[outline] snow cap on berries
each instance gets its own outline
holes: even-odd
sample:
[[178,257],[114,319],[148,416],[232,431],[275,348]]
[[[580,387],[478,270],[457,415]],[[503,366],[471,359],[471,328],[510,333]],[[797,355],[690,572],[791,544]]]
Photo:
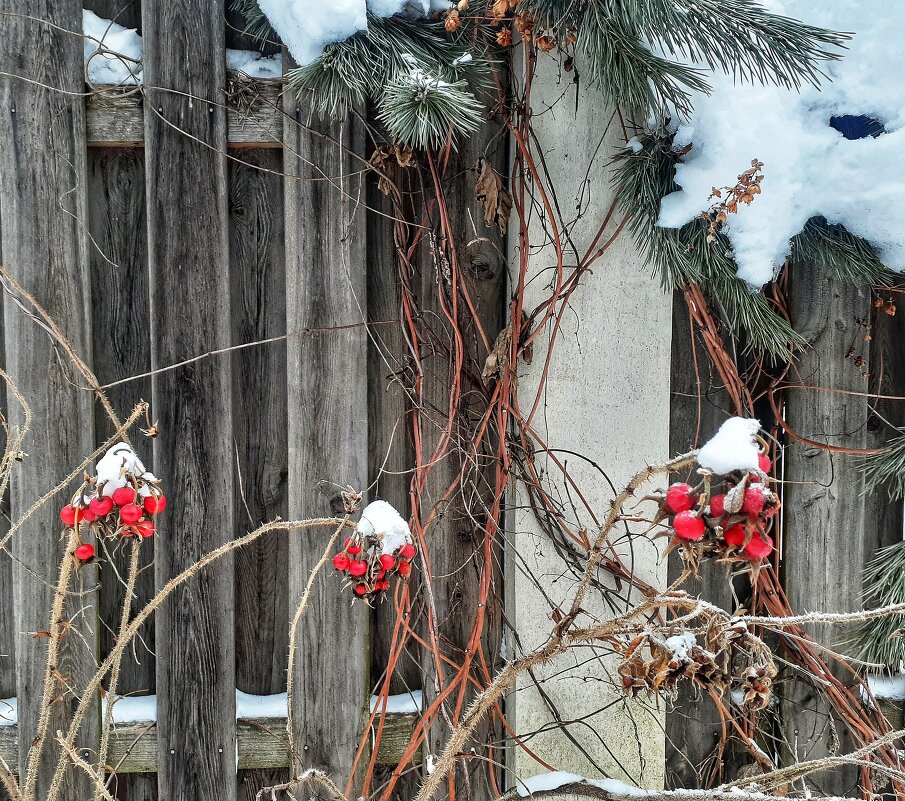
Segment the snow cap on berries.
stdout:
[[749,418],[733,417],[723,423],[715,436],[708,441],[699,451],[697,459],[700,466],[718,474],[724,474],[738,470],[759,470],[760,447],[755,438],[760,430],[759,420]]
[[408,523],[391,504],[383,500],[378,500],[369,504],[364,510],[355,530],[363,536],[382,535],[381,550],[383,554],[393,554],[407,544],[413,541]]
[[[123,488],[129,485],[128,477],[129,473],[136,478],[140,478],[147,482],[152,483],[157,481],[156,477],[148,471],[132,448],[126,443],[121,442],[114,445],[108,450],[98,463],[95,481],[98,486],[103,485],[102,496],[110,497],[118,489]],[[151,494],[147,487],[141,487],[139,494],[143,497]]]

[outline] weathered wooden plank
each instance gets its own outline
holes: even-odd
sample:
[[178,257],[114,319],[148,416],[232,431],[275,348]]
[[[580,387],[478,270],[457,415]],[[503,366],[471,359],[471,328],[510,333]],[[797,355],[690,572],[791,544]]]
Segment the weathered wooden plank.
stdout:
[[[209,96],[215,105],[226,105],[229,144],[238,147],[278,148],[282,146],[281,140],[283,125],[281,106],[282,82],[265,79],[249,79],[230,71],[224,88],[215,96]],[[130,147],[140,146],[145,140],[145,116],[148,111],[146,99],[134,89],[102,87],[102,91],[91,95],[87,100],[87,132],[89,146],[113,147],[117,146]],[[147,116],[157,116],[158,112],[151,110]]]
[[[289,511],[291,519],[328,514],[339,490],[349,484],[360,492],[367,488],[367,366],[364,208],[365,190],[359,164],[348,153],[364,153],[362,131],[354,114],[338,123],[313,122],[309,131],[307,110],[295,105],[285,123],[284,146],[287,298],[287,330],[322,329],[304,336],[291,336],[287,344],[288,372]],[[325,571],[317,580],[311,604],[301,622],[294,674],[294,721],[299,765],[324,769],[344,787],[360,737],[355,722],[368,688],[365,647],[370,615],[366,605],[353,602],[336,577]],[[310,572],[324,551],[324,536],[315,534],[289,540],[290,610],[296,609]]]
[[[273,771],[285,769],[289,764],[286,737],[286,719],[241,719],[237,724],[239,769],[251,771]],[[156,771],[158,763],[158,732],[155,724],[136,723],[116,726],[112,732],[109,763],[116,767],[118,776],[128,781]],[[411,714],[388,714],[385,719],[381,745],[377,759],[378,765],[393,766],[399,762],[414,728],[416,716]],[[15,765],[17,742],[17,726],[0,727],[0,759],[6,760],[11,766]],[[130,794],[136,785],[130,782]]]
[[[16,690],[15,655],[15,645],[16,639],[14,614],[0,615],[0,700],[15,696]],[[0,551],[0,609],[13,610],[13,568],[10,550]],[[0,499],[0,539],[8,532],[10,511],[8,493]],[[0,358],[5,366],[5,347],[3,343],[2,304],[0,304]],[[9,408],[5,386],[0,394],[3,403],[2,411],[5,416]],[[2,255],[2,208],[0,208],[0,264],[3,264]]]
[[[152,366],[156,369],[225,345],[231,336],[227,222],[226,119],[219,102],[225,90],[223,4],[185,0],[166,4],[145,4],[142,14],[147,102],[158,112],[145,117],[146,169],[152,334]],[[233,560],[228,556],[172,594],[157,614],[157,684],[162,735],[158,740],[160,796],[168,801],[235,799],[235,712],[234,629]],[[155,542],[156,576],[159,585],[235,535],[230,361],[215,357],[154,376],[152,387],[154,414],[159,417],[161,434],[154,444],[155,468],[168,487],[172,501]]]
[[[863,477],[854,458],[791,440],[787,447],[785,458],[783,569],[786,591],[793,611],[849,611],[860,608],[861,570],[870,550],[865,546]],[[867,350],[861,321],[869,319],[869,292],[831,280],[811,266],[800,266],[792,274],[790,298],[791,320],[812,346],[798,359],[796,374],[804,384],[863,392],[868,388],[866,365],[860,367],[853,355]],[[785,419],[798,433],[823,444],[859,448],[867,446],[868,401],[864,396],[804,389],[789,392]],[[827,714],[829,710],[812,688],[799,682],[783,701],[784,729],[791,753],[785,756],[798,761],[854,750],[847,728]],[[855,770],[836,770],[809,777],[808,783],[824,794],[849,795],[858,779]],[[834,633],[821,631],[814,634],[832,646]]]
[[[480,575],[484,565],[482,515],[467,507],[461,487],[442,501],[464,468],[471,481],[479,481],[477,472],[462,463],[461,454],[454,446],[451,453],[432,465],[420,500],[422,521],[436,509],[437,516],[426,534],[433,577],[433,602],[440,651],[459,665],[466,657],[466,649],[479,609]],[[473,259],[464,244],[483,236],[493,245],[479,250],[485,255],[505,252],[505,243],[497,231],[483,227],[483,211],[475,196],[476,164],[482,156],[505,176],[505,137],[496,135],[498,129],[490,122],[461,145],[446,168],[442,184],[449,211],[452,246],[456,248],[464,285],[478,311],[478,317],[491,347],[503,325],[503,296],[506,273],[502,259],[496,264]],[[439,250],[445,238],[436,215],[434,236],[423,241],[419,257],[420,275],[419,298],[422,317],[433,329],[435,340],[422,342],[420,358],[424,376],[420,437],[425,461],[429,459],[443,436],[448,421],[451,389],[455,379],[455,336],[446,315],[453,306],[452,289]],[[466,377],[480,375],[489,352],[467,310],[463,297],[457,302],[462,310],[459,322],[467,368],[459,378],[463,396],[454,413],[473,418],[485,411],[485,388]],[[470,799],[492,798],[496,795],[487,780],[488,771],[498,771],[503,755],[477,746],[479,758],[462,763],[470,770]],[[500,651],[500,624],[490,616],[499,605],[491,601],[486,610],[484,652],[491,674]],[[435,696],[439,676],[432,654],[424,652],[423,683],[426,708]],[[428,753],[438,754],[451,733],[443,716],[438,716],[431,728],[425,745]],[[498,721],[489,721],[474,738],[476,745],[485,740],[502,742],[503,736]],[[491,591],[498,601],[502,596],[501,575],[496,570]],[[471,670],[480,677],[479,662],[475,656]],[[439,666],[448,680],[452,668],[446,664]],[[458,702],[458,692],[447,708],[452,710]],[[433,188],[426,191],[425,202],[433,196]],[[429,173],[422,179],[431,187]]]
[[[90,361],[89,284],[85,229],[86,205],[85,110],[81,98],[70,94],[81,91],[82,57],[80,40],[64,33],[81,25],[81,4],[71,0],[48,4],[34,0],[0,3],[0,95],[0,194],[3,198],[2,245],[4,265],[55,319],[78,353]],[[10,495],[12,516],[21,515],[47,489],[92,450],[94,440],[91,395],[78,389],[69,377],[69,366],[40,327],[7,298],[5,316],[6,367],[30,404],[35,420],[25,448],[32,455],[14,472]],[[48,643],[32,634],[46,628],[59,564],[66,554],[67,538],[61,538],[57,509],[65,500],[63,492],[33,516],[25,529],[13,539],[17,685],[22,746],[17,759],[22,770],[37,729]],[[57,668],[76,688],[84,686],[96,660],[95,568],[80,569],[72,585],[88,594],[70,597],[63,614],[79,629],[63,642]],[[52,707],[48,729],[48,742],[39,770],[37,795],[44,797],[59,751],[51,740],[79,700],[76,692],[65,696]],[[82,772],[67,771],[61,794],[69,799],[86,795],[88,783]],[[81,746],[93,746],[97,733],[93,718],[85,727]],[[17,404],[10,409],[11,423],[20,426],[24,417]]]
[[[242,153],[243,164],[234,161],[230,167],[229,207],[230,213],[230,271],[233,294],[232,342],[253,342],[286,334],[286,315],[281,153],[264,149]],[[235,498],[237,536],[279,516],[287,515],[286,342],[278,342],[238,351],[233,356],[233,418],[237,468]],[[239,690],[255,694],[285,692],[289,617],[288,598],[287,537],[264,537],[235,555],[236,628],[236,681]],[[239,773],[237,794],[252,801],[258,789],[286,780],[282,773]]]

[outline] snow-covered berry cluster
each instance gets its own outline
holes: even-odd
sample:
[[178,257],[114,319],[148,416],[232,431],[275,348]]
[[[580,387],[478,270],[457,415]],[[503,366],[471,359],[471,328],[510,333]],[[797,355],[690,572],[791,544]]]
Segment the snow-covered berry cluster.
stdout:
[[408,524],[387,501],[374,501],[365,508],[354,534],[345,541],[343,550],[333,557],[334,568],[346,577],[346,586],[351,588],[356,597],[363,598],[380,595],[389,589],[391,576],[396,575],[404,579],[410,575],[416,551]]
[[772,463],[766,452],[762,451],[754,438],[759,430],[758,421],[733,418],[698,452],[701,480],[695,487],[685,482],[672,484],[661,498],[661,519],[665,519],[673,537],[673,547],[684,545],[687,557],[711,557],[757,562],[769,557],[775,547],[770,533],[774,518],[780,507],[780,499],[768,486]]
[[[69,503],[60,510],[60,518],[66,527],[79,529],[80,535],[87,531],[99,536],[113,539],[134,537],[145,539],[152,537],[155,532],[154,517],[166,508],[167,500],[161,489],[159,480],[147,470],[129,445],[125,443],[119,443],[109,449],[98,463],[96,475],[87,478]],[[84,541],[74,550],[74,557],[83,562],[91,561],[96,553],[95,545]]]

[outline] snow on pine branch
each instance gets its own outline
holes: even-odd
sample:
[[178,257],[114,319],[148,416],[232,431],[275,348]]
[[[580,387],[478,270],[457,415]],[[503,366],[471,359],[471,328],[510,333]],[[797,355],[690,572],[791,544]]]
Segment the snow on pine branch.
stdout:
[[[721,230],[728,236],[740,277],[755,287],[771,280],[790,252],[790,241],[812,217],[821,216],[869,242],[887,267],[905,271],[905,205],[901,201],[900,165],[905,161],[905,83],[897,79],[901,61],[901,32],[905,27],[905,3],[882,0],[821,0],[769,0],[763,3],[770,11],[854,35],[842,60],[823,65],[827,76],[818,89],[808,85],[798,92],[777,86],[742,83],[718,70],[707,76],[714,89],[710,95],[695,93],[693,115],[677,125],[673,147],[677,153],[690,146],[677,167],[675,181],[682,189],[662,199],[659,225],[677,229],[711,207],[711,189],[731,183],[755,158],[764,163],[761,194],[726,220]],[[850,140],[840,131],[855,123],[868,136]]]

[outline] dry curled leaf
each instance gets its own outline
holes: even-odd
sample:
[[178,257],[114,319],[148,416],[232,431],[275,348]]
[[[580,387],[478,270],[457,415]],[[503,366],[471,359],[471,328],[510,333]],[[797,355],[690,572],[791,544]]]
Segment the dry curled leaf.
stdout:
[[479,159],[476,168],[478,175],[475,187],[476,196],[483,206],[485,223],[489,226],[496,224],[501,234],[505,234],[512,206],[512,199],[508,192],[505,188],[501,177],[485,159]]
[[492,349],[486,360],[482,374],[482,380],[485,386],[489,384],[492,379],[499,378],[508,364],[512,338],[512,328],[511,323],[499,333]]
[[370,157],[369,163],[381,172],[377,186],[384,195],[389,195],[392,190],[392,184],[389,178],[395,164],[402,168],[407,168],[413,166],[415,162],[414,152],[411,148],[395,144],[378,146]]

